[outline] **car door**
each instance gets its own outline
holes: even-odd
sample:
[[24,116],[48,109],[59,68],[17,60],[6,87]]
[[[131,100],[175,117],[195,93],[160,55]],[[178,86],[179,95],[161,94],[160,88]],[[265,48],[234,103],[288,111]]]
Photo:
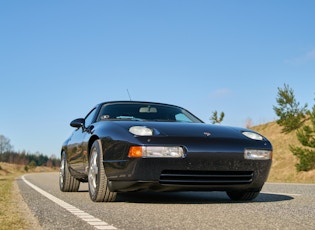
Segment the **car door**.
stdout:
[[68,143],[68,152],[67,150],[68,157],[68,161],[70,168],[76,171],[77,173],[84,174],[86,170],[84,169],[87,167],[88,159],[87,144],[89,137],[90,139],[91,132],[90,125],[94,122],[96,114],[96,108],[93,108],[84,119],[84,125],[83,125],[75,130],[72,135]]

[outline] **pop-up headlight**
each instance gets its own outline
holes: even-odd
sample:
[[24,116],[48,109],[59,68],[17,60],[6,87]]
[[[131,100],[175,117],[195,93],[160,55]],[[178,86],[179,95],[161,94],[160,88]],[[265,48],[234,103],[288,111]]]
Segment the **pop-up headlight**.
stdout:
[[153,134],[153,130],[147,127],[143,126],[133,126],[129,128],[129,132],[135,135],[140,136],[152,136]]
[[256,140],[263,140],[263,137],[257,133],[253,132],[245,131],[243,132],[242,133],[242,134],[251,139]]

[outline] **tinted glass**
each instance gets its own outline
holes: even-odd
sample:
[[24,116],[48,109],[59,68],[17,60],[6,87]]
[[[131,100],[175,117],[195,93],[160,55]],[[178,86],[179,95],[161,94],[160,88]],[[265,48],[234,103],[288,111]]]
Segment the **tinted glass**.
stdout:
[[90,112],[85,118],[85,126],[87,127],[93,123],[94,121],[96,111],[95,107],[94,109],[90,111]]
[[148,104],[138,103],[140,104],[132,103],[116,103],[114,104],[104,104],[97,119],[97,120],[118,119],[143,120],[165,121],[176,122],[196,122],[201,123],[199,122],[203,122],[187,111],[178,107],[165,105],[155,104]]

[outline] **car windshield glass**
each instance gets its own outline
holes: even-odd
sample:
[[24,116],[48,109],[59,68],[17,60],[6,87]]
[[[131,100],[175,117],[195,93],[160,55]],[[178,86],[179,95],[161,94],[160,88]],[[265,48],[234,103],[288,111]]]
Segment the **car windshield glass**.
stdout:
[[181,108],[174,106],[158,104],[138,103],[113,103],[109,104],[104,104],[101,109],[97,120],[105,120],[112,119],[144,121],[161,121],[176,122],[180,122],[201,123],[202,121],[187,111]]

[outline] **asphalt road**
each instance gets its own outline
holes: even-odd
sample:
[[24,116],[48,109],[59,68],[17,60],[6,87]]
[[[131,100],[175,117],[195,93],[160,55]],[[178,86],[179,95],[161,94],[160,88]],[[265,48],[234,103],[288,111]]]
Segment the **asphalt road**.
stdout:
[[59,191],[58,178],[58,173],[27,174],[17,180],[18,185],[21,195],[40,224],[43,229],[124,229],[129,230],[138,229],[178,229],[182,230],[236,229],[315,229],[315,184],[286,184],[266,183],[260,195],[253,202],[231,202],[224,192],[195,192],[161,193],[146,192],[119,194],[116,202],[108,203],[95,203],[90,200],[86,184],[82,184],[78,193],[63,193]]

